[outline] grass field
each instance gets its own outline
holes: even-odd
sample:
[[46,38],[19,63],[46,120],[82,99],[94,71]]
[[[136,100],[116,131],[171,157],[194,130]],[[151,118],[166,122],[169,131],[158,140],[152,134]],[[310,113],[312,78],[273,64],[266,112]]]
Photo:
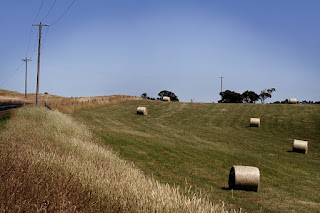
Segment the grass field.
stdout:
[[[91,109],[76,110],[72,115],[79,120],[86,123],[106,144],[117,152],[123,158],[132,162],[146,174],[153,177],[163,183],[167,183],[196,191],[208,196],[215,202],[222,200],[227,203],[228,208],[238,208],[242,207],[249,212],[320,212],[320,109],[320,105],[284,105],[262,104],[213,104],[169,103],[154,101],[132,101],[101,106]],[[233,196],[228,187],[228,174],[232,165],[246,165],[259,167],[261,176],[259,192],[234,191]],[[307,155],[291,152],[294,139],[309,140],[309,150]],[[261,117],[261,128],[256,128],[249,127],[249,117]],[[136,115],[137,106],[146,106],[149,111],[147,116]]]
[[224,205],[220,203],[214,204],[202,196],[198,196],[191,192],[181,190],[175,187],[160,183],[154,179],[146,176],[130,162],[121,159],[98,140],[86,126],[76,121],[70,116],[45,108],[28,106],[18,109],[0,117],[0,212],[147,212],[162,212],[166,213],[177,212],[213,212],[226,212]]

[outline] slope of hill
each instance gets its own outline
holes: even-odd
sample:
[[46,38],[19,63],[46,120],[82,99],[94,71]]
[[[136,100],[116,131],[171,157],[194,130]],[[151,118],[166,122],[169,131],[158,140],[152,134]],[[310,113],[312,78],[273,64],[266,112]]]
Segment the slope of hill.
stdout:
[[[16,103],[14,102],[25,103],[35,103],[36,97],[36,95],[31,93],[29,93],[27,94],[27,98],[25,98],[25,94],[13,91],[5,90],[0,89],[0,103],[7,102],[11,102]],[[46,100],[59,101],[66,99],[69,99],[61,96],[46,94],[39,94],[39,103],[40,103],[43,105]]]
[[[237,208],[242,207],[251,212],[276,212],[281,211],[320,212],[320,194],[318,189],[320,181],[320,105],[283,105],[261,104],[211,104],[169,103],[157,101],[133,101],[101,106],[96,108],[77,110],[73,114],[77,119],[83,121],[109,146],[119,153],[122,158],[131,161],[148,175],[164,183],[174,184],[207,195],[214,201],[223,200],[230,204],[228,208]],[[247,165],[259,167],[261,175],[259,192],[236,191],[232,192],[228,189],[228,174],[232,165]],[[291,152],[294,139],[308,140],[309,144],[308,155]],[[249,121],[250,117],[261,117],[261,128],[249,128]],[[149,111],[147,116],[140,116],[135,113],[138,106],[146,106]]]
[[[69,98],[55,95],[47,94],[39,94],[38,101],[40,106],[46,106],[51,109],[59,111],[65,113],[72,113],[76,109],[90,108],[93,107],[106,104],[131,100],[141,100],[142,98],[134,96],[122,95],[97,96],[89,97],[78,97],[74,98],[74,97]],[[0,89],[0,103],[26,103],[35,104],[36,100],[36,94],[27,94],[27,99],[24,94],[17,92],[5,90]]]
[[0,212],[7,212],[226,212],[223,204],[215,205],[211,202],[186,191],[187,197],[179,189],[162,184],[150,177],[147,177],[131,163],[123,160],[104,146],[96,142],[97,138],[92,135],[88,128],[69,116],[58,112],[38,107],[25,107],[12,111],[0,117]]

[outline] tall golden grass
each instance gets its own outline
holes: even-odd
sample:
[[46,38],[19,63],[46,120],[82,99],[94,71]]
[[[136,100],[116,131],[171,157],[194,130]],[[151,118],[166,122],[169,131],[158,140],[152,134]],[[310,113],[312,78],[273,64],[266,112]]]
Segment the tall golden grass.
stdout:
[[121,159],[106,147],[99,144],[87,128],[73,119],[69,116],[56,111],[51,111],[44,108],[29,107],[16,110],[7,125],[7,129],[1,133],[0,152],[0,161],[1,165],[0,172],[1,177],[0,192],[0,210],[17,212],[30,211],[89,212],[227,212],[223,204],[214,204],[207,199],[194,194],[188,194],[182,190],[158,182],[151,177],[147,177],[132,164]]
[[83,98],[85,97],[75,98],[64,98],[57,101],[58,100],[48,98],[45,101],[45,105],[50,107],[52,109],[57,110],[61,112],[68,113],[72,113],[73,111],[78,109],[89,108],[101,105],[117,102],[127,101],[134,100],[139,100],[143,99],[135,96],[119,95],[112,95],[110,96],[101,96],[91,97]]
[[[60,96],[53,95],[47,94],[39,94],[39,106],[46,106],[50,109],[56,110],[65,113],[72,113],[75,109],[89,108],[101,105],[117,102],[127,101],[134,100],[142,100],[142,98],[134,96],[122,95],[99,96],[87,97],[68,98]],[[25,94],[20,93],[6,90],[0,90],[0,103],[18,103],[16,102],[23,103],[35,103],[36,95],[34,94],[27,94],[27,98],[25,98]]]

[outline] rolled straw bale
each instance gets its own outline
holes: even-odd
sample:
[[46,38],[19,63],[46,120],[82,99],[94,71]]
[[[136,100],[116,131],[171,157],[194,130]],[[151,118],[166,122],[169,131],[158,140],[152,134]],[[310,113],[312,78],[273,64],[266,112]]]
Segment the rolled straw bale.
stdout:
[[293,151],[296,152],[307,154],[308,146],[308,141],[298,140],[295,139],[293,143]]
[[166,96],[164,96],[162,100],[165,101],[170,102],[170,97]]
[[258,168],[256,167],[249,166],[233,165],[230,170],[229,179],[229,189],[238,189],[250,191],[258,191],[258,189],[260,181],[260,173]]
[[290,98],[289,101],[289,103],[293,104],[297,104],[297,99],[295,98]]
[[250,118],[250,127],[260,127],[260,118]]
[[146,107],[138,107],[137,110],[137,114],[143,115],[147,115],[148,110],[147,109]]

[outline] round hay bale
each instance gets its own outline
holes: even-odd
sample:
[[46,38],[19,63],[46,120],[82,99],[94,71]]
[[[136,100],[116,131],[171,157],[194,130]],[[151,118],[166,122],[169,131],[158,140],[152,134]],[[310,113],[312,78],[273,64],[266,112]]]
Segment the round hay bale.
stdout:
[[229,189],[241,190],[252,191],[258,191],[258,189],[260,181],[260,173],[258,168],[256,167],[249,166],[233,165],[230,170],[229,179]]
[[162,100],[165,101],[170,102],[170,97],[166,96],[164,96]]
[[142,115],[147,115],[148,111],[146,107],[138,107],[137,110],[137,114]]
[[297,104],[297,99],[295,98],[290,98],[289,101],[290,104]]
[[260,118],[250,118],[250,127],[260,127]]
[[293,152],[297,152],[307,154],[308,148],[308,141],[298,140],[295,139],[293,143]]

